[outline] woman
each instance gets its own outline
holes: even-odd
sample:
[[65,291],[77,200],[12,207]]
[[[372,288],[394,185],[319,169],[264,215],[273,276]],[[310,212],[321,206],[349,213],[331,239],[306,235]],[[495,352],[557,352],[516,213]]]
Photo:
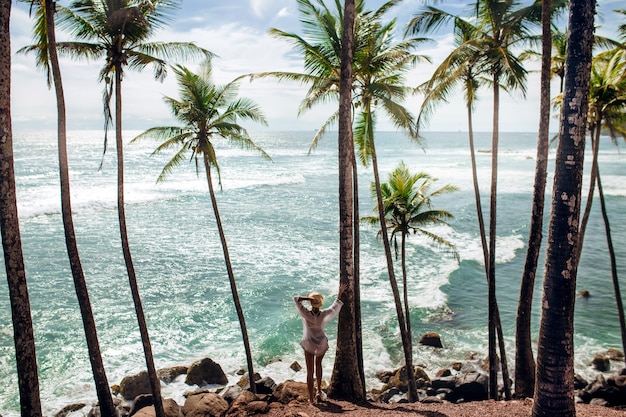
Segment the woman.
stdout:
[[[325,298],[320,294],[316,292],[311,292],[306,297],[298,296],[294,297],[294,303],[298,312],[302,318],[303,326],[303,337],[300,343],[304,350],[307,372],[307,385],[311,403],[315,403],[322,398],[321,386],[322,376],[322,369],[321,362],[328,348],[328,340],[324,331],[324,326],[338,315],[343,304],[340,299],[344,290],[348,287],[341,282],[336,299],[329,309],[320,310]],[[317,383],[317,396],[314,398],[314,391],[313,376],[315,372]],[[307,300],[311,306],[310,310],[301,303]]]

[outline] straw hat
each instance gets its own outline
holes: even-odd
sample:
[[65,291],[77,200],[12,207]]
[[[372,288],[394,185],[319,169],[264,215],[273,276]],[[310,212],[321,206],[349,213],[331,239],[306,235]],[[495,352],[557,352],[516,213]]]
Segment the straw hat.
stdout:
[[315,300],[310,300],[310,302],[311,306],[315,308],[319,308],[323,305],[324,301],[324,298],[320,293],[316,292],[311,292],[306,296]]

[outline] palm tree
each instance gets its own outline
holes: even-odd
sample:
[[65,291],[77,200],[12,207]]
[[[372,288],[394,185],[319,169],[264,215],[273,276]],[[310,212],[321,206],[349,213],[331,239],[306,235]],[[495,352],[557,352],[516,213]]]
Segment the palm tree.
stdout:
[[520,287],[516,323],[516,334],[515,343],[516,347],[515,366],[515,393],[518,398],[532,397],[534,392],[535,370],[534,354],[532,349],[531,322],[532,303],[538,259],[543,235],[542,231],[545,200],[545,190],[547,177],[548,155],[550,139],[549,131],[550,121],[550,91],[551,67],[551,53],[553,45],[551,26],[552,8],[552,0],[542,0],[542,53],[540,87],[541,91],[540,102],[540,115],[533,197],[526,256]]
[[340,280],[348,284],[349,290],[344,292],[346,301],[340,313],[338,324],[338,344],[328,393],[331,398],[339,398],[354,401],[362,401],[366,399],[363,366],[358,269],[358,223],[354,221],[359,206],[355,203],[355,191],[357,190],[352,127],[352,93],[354,28],[356,9],[355,0],[346,0],[344,5],[339,84],[338,137],[339,185]]
[[[118,171],[117,194],[118,216],[122,248],[135,308],[157,414],[160,417],[164,416],[160,390],[160,383],[156,371],[146,322],[129,245],[124,202],[124,162],[122,130],[122,79],[125,66],[140,70],[150,65],[154,67],[156,79],[162,80],[166,74],[166,58],[191,57],[204,55],[209,56],[209,52],[196,46],[192,43],[177,43],[147,42],[168,19],[179,3],[175,0],[137,1],[129,0],[76,0],[67,8],[59,7],[60,26],[68,31],[79,40],[77,42],[57,42],[59,52],[75,58],[92,58],[105,57],[105,64],[99,74],[100,80],[105,83],[103,98],[105,121],[105,152],[107,145],[107,131],[113,117],[110,107],[111,99],[115,93],[115,114],[116,148]],[[37,50],[38,46],[35,45],[22,49],[27,52]]]
[[[626,352],[626,322],[620,292],[614,251],[611,237],[610,226],[601,181],[598,159],[598,152],[601,132],[606,130],[615,144],[619,135],[626,140],[626,53],[618,48],[594,57],[590,79],[589,128],[591,138],[593,155],[591,174],[591,180],[597,184],[609,251],[613,283],[618,311],[623,348]],[[594,189],[590,189],[586,207],[590,207]],[[583,220],[588,219],[587,208]]]
[[[390,0],[374,11],[364,11],[364,1],[356,0],[353,50],[352,109],[360,109],[355,121],[354,136],[361,162],[366,165],[371,161],[374,168],[375,182],[380,184],[373,140],[377,110],[387,114],[396,127],[407,131],[412,139],[417,140],[413,116],[401,103],[412,91],[403,85],[404,75],[421,57],[413,54],[412,50],[423,40],[414,38],[395,43],[393,36],[396,26],[395,19],[383,25],[380,20],[390,8],[397,4],[400,0]],[[273,35],[289,40],[304,57],[305,73],[271,72],[250,75],[254,78],[269,77],[311,84],[307,94],[300,107],[300,113],[320,103],[324,103],[337,98],[340,75],[341,39],[343,16],[339,1],[334,2],[337,9],[334,14],[322,1],[299,0],[298,2],[306,34],[310,41],[301,36],[274,29],[270,31]],[[396,307],[407,365],[408,379],[413,382],[411,360],[401,303],[392,266],[392,257],[390,249],[386,248],[387,264]],[[334,112],[322,125],[315,135],[310,149],[313,150],[328,127],[338,120],[338,112]],[[353,164],[353,180],[354,206],[358,206],[358,193],[356,187],[356,160]],[[414,386],[409,393],[411,398],[417,398]],[[358,249],[355,245],[354,256],[358,256]],[[358,218],[353,224],[357,228]]]
[[532,416],[537,417],[560,415],[566,417],[575,415],[574,390],[574,359],[573,326],[579,229],[580,204],[587,117],[588,113],[589,85],[594,26],[595,1],[581,0],[572,0],[570,4],[569,29],[563,101],[561,109],[559,141],[555,163],[555,176],[552,194],[552,210],[550,219],[546,265],[543,287],[542,311],[539,335],[535,391]]
[[186,159],[188,153],[196,163],[204,165],[210,196],[220,238],[233,299],[241,328],[247,361],[251,390],[256,394],[252,357],[243,311],[240,302],[225,235],[219,213],[212,177],[212,166],[216,171],[221,185],[221,176],[213,138],[225,138],[232,144],[257,152],[266,159],[271,159],[268,154],[254,143],[244,128],[239,124],[239,120],[248,120],[266,124],[266,120],[259,106],[249,99],[237,97],[238,85],[235,81],[223,86],[214,84],[212,80],[212,66],[210,60],[205,60],[201,66],[197,74],[182,66],[175,66],[174,70],[179,86],[180,99],[165,97],[164,101],[168,104],[174,117],[184,125],[180,127],[172,126],[151,128],[134,138],[130,143],[146,138],[152,138],[161,143],[152,154],[157,154],[172,148],[179,148],[173,157],[167,162],[157,180],[161,181]]
[[[432,198],[447,193],[457,191],[458,187],[447,185],[431,192],[431,187],[436,180],[425,173],[411,174],[407,166],[402,162],[389,174],[388,182],[381,184],[381,188],[385,217],[385,227],[390,233],[390,241],[393,245],[396,258],[398,258],[398,246],[400,246],[402,277],[403,281],[403,293],[406,322],[406,327],[412,352],[412,337],[408,299],[406,260],[406,239],[411,233],[421,235],[429,239],[439,246],[449,249],[458,262],[459,256],[454,245],[446,239],[427,230],[426,226],[447,224],[447,220],[452,219],[454,215],[444,210],[436,210],[432,208]],[[363,217],[363,221],[373,225],[380,224],[378,216]],[[372,194],[376,197],[376,186],[372,183]],[[400,235],[400,245],[398,245],[398,235]],[[379,235],[383,233],[381,228]]]
[[9,27],[11,7],[11,0],[1,0],[0,5],[0,53],[3,57],[0,67],[0,195],[0,229],[12,316],[21,416],[42,416],[34,336],[19,225],[14,167],[10,97],[11,87],[11,46]]
[[58,128],[57,126],[62,218],[64,226],[66,246],[71,269],[82,318],[97,395],[101,412],[107,415],[115,415],[115,410],[103,362],[91,304],[78,249],[73,223],[67,151],[66,118],[65,101],[58,57],[54,16],[55,12],[55,3],[50,0],[46,0],[42,3],[34,2],[36,18],[34,28],[34,37],[37,44],[37,66],[43,68],[46,73],[48,85],[54,84],[57,103]]

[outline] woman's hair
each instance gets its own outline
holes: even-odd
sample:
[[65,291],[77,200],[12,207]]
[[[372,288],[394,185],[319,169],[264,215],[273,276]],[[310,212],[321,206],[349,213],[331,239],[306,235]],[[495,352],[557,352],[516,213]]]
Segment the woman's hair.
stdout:
[[313,308],[319,308],[323,305],[324,301],[324,298],[320,293],[316,292],[311,292],[306,296],[315,300],[310,300],[310,303]]

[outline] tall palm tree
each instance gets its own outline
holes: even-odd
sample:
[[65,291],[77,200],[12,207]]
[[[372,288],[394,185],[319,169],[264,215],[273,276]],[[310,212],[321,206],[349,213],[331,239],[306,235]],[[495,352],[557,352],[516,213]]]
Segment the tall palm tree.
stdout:
[[0,229],[12,316],[21,416],[42,416],[34,336],[19,224],[14,167],[10,97],[11,97],[11,48],[9,25],[11,8],[11,0],[1,0],[0,5],[0,53],[3,57],[0,67],[0,196]]
[[[365,11],[363,0],[356,0],[353,51],[352,104],[354,111],[359,108],[354,127],[354,139],[358,147],[357,152],[362,163],[367,165],[371,160],[374,170],[375,182],[380,184],[374,144],[375,120],[378,112],[385,113],[398,128],[408,131],[410,138],[417,140],[413,115],[402,105],[402,101],[411,93],[411,89],[404,86],[404,74],[422,58],[411,53],[423,39],[412,38],[396,43],[393,36],[397,23],[394,19],[383,25],[380,20],[390,8],[397,4],[400,0],[390,0],[374,11]],[[311,84],[307,94],[300,107],[301,113],[318,104],[337,99],[340,70],[341,38],[343,17],[340,2],[335,2],[336,12],[331,11],[322,0],[298,0],[307,38],[275,29],[269,31],[276,36],[289,40],[304,57],[305,73],[271,72],[255,74],[251,78],[268,77]],[[413,381],[412,375],[413,371],[401,302],[392,266],[391,249],[385,248],[390,282],[394,295],[405,356],[409,381]],[[313,139],[311,150],[315,148],[328,127],[337,121],[338,112],[334,112],[320,127]],[[354,186],[354,206],[358,206],[358,192]],[[413,386],[409,391],[409,396],[415,399],[417,394]],[[353,177],[356,181],[356,160],[353,164]],[[354,255],[358,254],[358,247],[354,247]]]
[[551,26],[552,16],[552,0],[543,0],[541,13],[542,19],[542,51],[540,85],[540,114],[533,196],[526,257],[522,274],[516,321],[515,355],[515,393],[518,398],[532,397],[534,392],[535,366],[534,356],[532,348],[531,325],[532,304],[537,266],[543,234],[543,221],[550,136],[549,132],[551,107],[550,102],[550,93],[551,65],[551,53],[553,46]]
[[355,174],[352,123],[352,91],[354,26],[356,7],[354,0],[347,0],[344,5],[339,84],[338,137],[339,195],[339,223],[340,281],[348,283],[349,289],[346,293],[344,307],[341,311],[338,323],[338,336],[337,349],[328,394],[331,398],[339,398],[354,401],[365,401],[365,386],[363,368],[359,295],[358,266],[358,231],[354,222],[356,206],[354,196],[356,178]]
[[[626,52],[618,48],[617,49],[598,55],[593,61],[590,79],[589,128],[592,144],[592,180],[597,184],[602,214],[604,222],[611,265],[611,269],[620,326],[623,348],[626,352],[626,324],[619,286],[616,263],[605,199],[601,183],[600,170],[598,162],[598,154],[601,131],[607,131],[611,139],[615,144],[619,135],[626,141]],[[593,197],[593,191],[589,191],[587,203],[588,208]]]
[[42,2],[32,2],[35,9],[34,37],[37,47],[37,66],[43,68],[46,73],[48,85],[54,84],[57,106],[57,113],[58,123],[57,130],[62,214],[67,251],[84,328],[97,395],[101,412],[108,415],[114,415],[115,409],[102,358],[93,312],[77,245],[71,208],[71,199],[67,150],[66,108],[57,50],[56,33],[54,17],[55,13],[55,5],[53,1],[46,0]]
[[134,138],[131,143],[146,138],[152,138],[161,143],[152,154],[157,154],[172,148],[179,148],[173,157],[167,162],[157,180],[161,181],[186,159],[187,155],[191,153],[191,159],[204,166],[213,210],[216,220],[232,294],[241,329],[246,355],[251,390],[256,394],[252,357],[243,311],[240,302],[225,235],[220,216],[212,176],[212,167],[217,171],[219,185],[221,182],[221,174],[213,138],[224,138],[234,145],[257,152],[266,159],[271,159],[268,154],[255,144],[249,136],[247,131],[239,124],[239,120],[248,120],[266,124],[266,120],[259,106],[249,99],[237,97],[239,84],[232,82],[223,86],[214,84],[212,80],[212,66],[210,60],[205,60],[196,74],[184,67],[179,65],[173,68],[179,87],[180,100],[165,96],[164,100],[169,106],[173,115],[183,126],[168,126],[151,128]]
[[[113,117],[110,107],[111,98],[115,95],[115,128],[117,164],[117,194],[118,216],[122,248],[146,360],[156,410],[158,417],[164,416],[160,390],[160,383],[156,371],[144,312],[140,296],[133,262],[128,240],[124,199],[124,162],[122,128],[122,80],[125,66],[140,70],[152,65],[156,79],[162,80],[166,74],[167,64],[165,59],[210,56],[209,52],[190,43],[176,43],[148,42],[154,33],[168,21],[179,2],[175,0],[76,0],[67,8],[59,7],[59,26],[69,31],[78,41],[56,43],[60,53],[71,57],[91,59],[105,57],[105,63],[98,76],[105,84],[103,96],[105,121],[105,152],[107,145],[107,132]],[[23,49],[27,52],[37,50],[38,46],[34,45]]]
[[[437,245],[450,250],[455,259],[459,261],[459,256],[454,245],[446,239],[427,230],[427,226],[447,224],[447,220],[452,219],[454,215],[444,210],[436,210],[432,208],[432,198],[440,195],[458,190],[455,186],[447,185],[434,191],[429,191],[436,180],[425,173],[411,174],[407,166],[402,162],[389,174],[388,182],[381,184],[381,188],[385,217],[385,227],[390,233],[389,237],[393,245],[396,258],[400,247],[404,305],[407,331],[412,351],[412,335],[410,319],[410,310],[408,302],[408,292],[406,262],[406,239],[411,233],[421,235],[429,239]],[[363,217],[363,221],[373,225],[380,225],[378,216]],[[372,183],[372,194],[376,197],[376,186]],[[400,245],[398,245],[398,234],[400,238]],[[383,233],[381,228],[379,235]]]
[[579,229],[580,203],[589,94],[589,86],[594,26],[595,0],[572,0],[570,4],[569,29],[563,100],[561,111],[558,148],[555,163],[555,170],[546,264],[543,286],[542,309],[538,345],[536,381],[532,417],[554,416],[575,417],[574,388],[574,358],[573,327]]

